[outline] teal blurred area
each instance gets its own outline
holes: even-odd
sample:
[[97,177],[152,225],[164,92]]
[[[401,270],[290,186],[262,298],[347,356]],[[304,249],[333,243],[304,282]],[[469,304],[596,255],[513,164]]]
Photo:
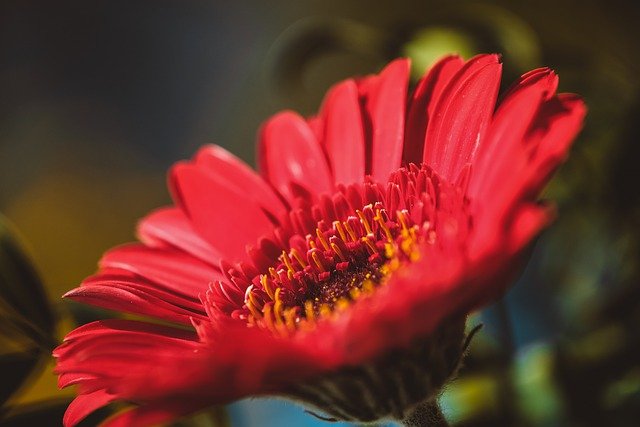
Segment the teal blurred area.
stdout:
[[[583,94],[589,109],[588,121],[569,159],[544,194],[558,203],[559,219],[539,240],[519,281],[502,303],[476,316],[470,323],[486,325],[475,339],[461,376],[446,389],[440,400],[446,416],[454,426],[636,426],[640,416],[640,172],[640,54],[640,5],[635,1],[543,0],[533,2],[489,1],[325,1],[102,0],[4,0],[0,5],[0,210],[8,219],[6,247],[17,248],[34,264],[37,274],[15,272],[11,283],[31,282],[35,301],[49,301],[55,323],[34,339],[33,327],[16,313],[12,327],[0,330],[0,378],[12,371],[15,381],[0,381],[0,394],[8,399],[0,409],[1,425],[56,425],[71,392],[57,390],[46,346],[76,325],[98,317],[113,315],[61,302],[60,296],[93,271],[103,250],[132,239],[136,220],[154,208],[171,202],[165,188],[165,172],[174,161],[191,156],[200,145],[214,141],[253,164],[255,136],[262,120],[287,107],[309,115],[317,109],[328,86],[344,77],[375,72],[392,57],[411,56],[415,78],[439,56],[452,51],[468,56],[481,52],[502,52],[505,71],[502,88],[533,67],[550,66],[560,74],[560,91]],[[176,425],[311,426],[326,424],[294,404],[256,398],[199,414]]]

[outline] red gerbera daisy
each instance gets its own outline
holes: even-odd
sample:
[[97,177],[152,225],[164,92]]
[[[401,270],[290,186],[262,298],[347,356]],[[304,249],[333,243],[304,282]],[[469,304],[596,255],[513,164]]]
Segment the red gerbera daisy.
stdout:
[[401,58],[389,64],[380,74],[341,82],[329,91],[318,115],[309,119],[287,111],[270,118],[259,134],[259,174],[218,146],[205,146],[192,161],[177,163],[170,172],[170,187],[176,206],[157,210],[142,220],[137,231],[141,242],[122,246],[105,253],[98,272],[65,296],[74,300],[175,323],[175,327],[130,320],[106,320],[85,325],[70,333],[55,351],[60,387],[77,384],[79,394],[68,409],[63,423],[71,427],[93,410],[118,399],[136,405],[111,419],[108,426],[141,426],[169,420],[197,409],[251,395],[282,395],[305,401],[342,420],[370,421],[386,417],[404,419],[419,402],[428,402],[455,372],[465,347],[464,326],[467,313],[501,297],[520,254],[552,217],[551,208],[537,202],[538,193],[564,157],[583,120],[586,108],[576,95],[555,94],[558,78],[547,67],[524,74],[495,106],[502,68],[497,55],[480,55],[466,62],[454,55],[438,61],[408,95],[409,61]]

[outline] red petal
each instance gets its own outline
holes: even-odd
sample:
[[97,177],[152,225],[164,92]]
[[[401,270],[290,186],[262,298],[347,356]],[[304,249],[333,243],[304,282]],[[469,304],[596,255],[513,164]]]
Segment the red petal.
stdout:
[[354,80],[347,80],[333,87],[326,96],[321,112],[321,116],[325,124],[324,133],[324,143],[332,168],[335,183],[349,184],[363,181],[365,170],[365,149],[362,119],[358,97],[358,90]]
[[99,390],[94,392],[77,396],[69,405],[63,417],[63,425],[66,427],[73,427],[94,411],[108,404],[116,399],[117,397],[103,390]]
[[113,249],[105,253],[99,264],[103,268],[117,268],[133,272],[158,284],[170,290],[186,296],[197,297],[199,293],[206,291],[209,283],[216,280],[222,280],[224,276],[220,272],[209,265],[180,251],[169,249],[150,248],[140,244],[128,244]]
[[537,193],[546,182],[555,169],[565,158],[571,144],[582,127],[587,110],[583,101],[578,95],[566,94],[561,94],[545,103],[542,107],[535,124],[528,134],[528,144],[534,146],[533,163],[538,173],[533,176],[538,178],[531,181],[532,192]]
[[514,219],[510,228],[510,234],[508,242],[504,249],[512,253],[517,253],[528,245],[539,234],[542,229],[552,222],[555,212],[553,208],[544,205],[526,204],[519,209],[514,215]]
[[174,292],[158,285],[151,281],[128,271],[115,268],[108,268],[106,269],[101,269],[98,274],[89,277],[82,282],[81,287],[102,286],[119,286],[125,288],[134,288],[141,292],[148,294],[161,299],[173,305],[185,308],[194,313],[203,313],[202,305],[198,297],[194,296],[186,296],[182,294]]
[[[581,128],[586,109],[581,99],[574,95],[562,94],[544,102],[523,139],[505,147],[497,152],[482,176],[475,192],[477,198],[484,198],[487,206],[486,221],[492,221],[491,217],[497,218],[510,212],[510,208],[517,205],[517,199],[534,201],[542,187],[565,157],[571,143]],[[518,172],[518,179],[514,179],[514,171]],[[478,220],[486,220],[480,216]],[[483,227],[478,223],[478,229]]]
[[524,75],[509,93],[505,97],[498,109],[487,133],[487,137],[482,140],[474,164],[474,171],[469,193],[482,200],[481,191],[492,191],[495,180],[491,180],[490,177],[506,167],[513,172],[514,156],[518,155],[517,151],[524,152],[525,146],[523,142],[525,134],[530,127],[543,101],[552,95],[557,85],[557,77],[550,69],[539,69]]
[[404,163],[413,163],[418,164],[422,162],[426,130],[429,122],[432,118],[434,109],[445,88],[455,74],[462,68],[464,62],[457,54],[443,58],[430,68],[425,76],[419,81],[415,90],[410,104],[405,131],[405,138],[403,158]]
[[208,145],[200,149],[195,159],[196,165],[201,167],[205,170],[221,180],[230,187],[235,189],[240,193],[247,193],[247,188],[252,190],[247,194],[264,209],[268,210],[274,217],[280,217],[285,211],[285,207],[269,185],[251,168],[245,163],[221,147],[214,145]]
[[407,59],[397,59],[385,67],[378,76],[370,77],[360,83],[360,93],[364,100],[364,104],[371,131],[371,175],[376,179],[383,182],[387,180],[390,173],[399,167],[402,159],[405,113],[408,81],[411,62]]
[[179,208],[161,208],[151,213],[141,220],[138,226],[138,235],[141,241],[149,246],[160,247],[168,245],[178,248],[212,265],[217,266],[224,255],[215,249],[195,232],[191,223],[184,213]]
[[455,180],[463,166],[472,160],[478,145],[482,139],[490,121],[495,105],[501,74],[501,66],[497,55],[481,55],[470,60],[453,78],[443,93],[434,110],[434,119],[428,124],[425,140],[424,162],[431,166],[439,173],[451,181]]
[[273,224],[269,218],[250,197],[253,187],[246,188],[241,191],[228,185],[220,176],[205,172],[199,167],[184,163],[180,163],[173,167],[171,174],[180,203],[184,208],[197,231],[215,248],[227,258],[240,261],[247,259],[246,248],[247,244],[253,244],[261,237],[271,232],[273,228]]
[[331,175],[324,154],[313,133],[303,118],[293,112],[286,111],[276,115],[266,122],[260,132],[258,156],[261,174],[284,196],[292,201],[296,198],[291,189],[291,184],[294,183],[305,188],[314,194],[318,194],[329,191],[333,188]]
[[89,304],[112,310],[149,316],[163,320],[179,323],[189,326],[191,325],[191,318],[205,318],[204,313],[197,313],[169,303],[163,299],[143,291],[136,287],[129,286],[119,283],[111,283],[107,285],[94,285],[77,288],[65,294],[64,297],[70,298],[75,301]]
[[[112,336],[125,335],[145,336],[150,334],[157,338],[166,338],[170,340],[185,341],[195,342],[197,337],[193,331],[188,331],[150,323],[121,319],[109,319],[92,322],[81,326],[75,329],[66,335],[63,342],[66,343],[88,337],[106,335]],[[54,357],[58,357],[57,350],[53,352]]]
[[[306,377],[336,366],[338,360],[321,347],[303,345],[297,340],[283,340],[268,332],[247,327],[243,324],[231,323],[219,326],[224,333],[222,337],[202,336],[203,342],[194,342],[192,334],[158,325],[150,325],[140,322],[124,320],[97,321],[71,332],[54,352],[57,362],[56,372],[80,384],[80,391],[100,387],[116,395],[118,399],[145,403],[151,412],[157,410],[159,402],[189,401],[199,406],[198,402],[206,404],[224,403],[244,395],[273,393],[278,391],[293,378]],[[224,387],[214,387],[215,384],[224,384]],[[220,338],[225,340],[221,346]]]

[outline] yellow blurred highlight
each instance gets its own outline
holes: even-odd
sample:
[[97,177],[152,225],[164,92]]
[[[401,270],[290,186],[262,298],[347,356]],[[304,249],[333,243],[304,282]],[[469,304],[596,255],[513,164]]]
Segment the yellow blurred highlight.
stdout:
[[489,374],[485,375],[477,374],[479,375],[470,375],[462,377],[449,384],[446,388],[440,400],[441,407],[448,421],[453,424],[474,418],[479,417],[483,414],[494,413],[498,411],[499,402],[498,391],[498,384],[495,377]]
[[476,51],[473,41],[469,36],[460,30],[447,27],[430,27],[417,31],[413,37],[404,47],[404,55],[410,58],[413,61],[412,72],[414,79],[419,79],[430,66],[437,60],[446,54],[457,53],[464,58],[470,58]]

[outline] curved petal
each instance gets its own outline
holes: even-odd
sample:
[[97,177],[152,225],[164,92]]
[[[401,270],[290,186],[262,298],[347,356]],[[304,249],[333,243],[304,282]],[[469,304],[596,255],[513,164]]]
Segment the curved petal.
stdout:
[[433,117],[434,109],[444,90],[453,77],[464,65],[464,61],[457,55],[451,55],[443,58],[429,69],[424,77],[419,81],[413,94],[409,108],[405,130],[405,138],[403,154],[403,163],[413,163],[418,164],[422,162],[427,125]]
[[434,168],[440,175],[451,181],[455,180],[465,164],[472,160],[477,148],[485,133],[494,110],[501,76],[501,66],[498,55],[481,55],[470,60],[453,78],[443,93],[434,110],[434,117],[427,128],[423,161]]
[[77,302],[81,302],[111,310],[142,315],[190,326],[192,318],[204,318],[204,312],[193,311],[171,303],[168,298],[162,298],[140,288],[137,284],[131,285],[115,282],[109,282],[103,285],[94,284],[77,288],[65,294],[64,298],[70,298]]
[[535,196],[559,164],[566,158],[571,144],[582,128],[587,109],[582,99],[578,95],[564,93],[546,102],[541,109],[535,124],[529,131],[527,135],[527,144],[533,148],[532,159],[533,169],[536,173],[531,181],[531,190]]
[[116,399],[117,397],[103,390],[99,390],[94,392],[85,394],[81,394],[74,399],[69,405],[63,417],[63,423],[64,427],[72,427],[79,423],[84,418],[96,410],[110,403]]
[[180,163],[173,167],[171,174],[176,196],[180,205],[184,207],[195,228],[210,244],[227,258],[238,260],[247,260],[246,246],[255,242],[261,237],[272,232],[274,225],[270,217],[249,197],[254,188],[247,188],[241,191],[229,186],[222,177],[204,171],[199,167],[184,163]]
[[505,165],[512,169],[513,163],[512,158],[517,155],[516,151],[523,152],[527,146],[523,143],[525,136],[544,101],[554,94],[557,83],[557,76],[549,69],[538,69],[524,75],[515,85],[500,104],[493,119],[486,137],[481,141],[474,164],[474,171],[468,194],[473,197],[481,198],[482,191],[491,191],[492,182],[489,177]]
[[409,59],[397,59],[388,65],[376,76],[371,76],[362,81],[359,87],[367,122],[370,124],[370,145],[371,149],[370,172],[373,177],[382,182],[386,181],[390,173],[401,165],[404,134],[405,113],[410,65]]
[[199,236],[194,229],[190,221],[181,209],[171,207],[158,209],[149,214],[139,222],[138,227],[137,234],[140,240],[147,245],[153,247],[157,247],[172,246],[192,255],[203,261],[215,266],[219,265],[219,263],[223,256],[221,252],[215,249],[206,241]]
[[267,179],[284,197],[291,201],[295,200],[295,195],[292,190],[292,183],[308,190],[313,194],[318,194],[330,191],[333,187],[333,181],[323,152],[313,133],[304,119],[294,112],[286,111],[276,115],[266,122],[260,132],[258,156],[261,175]]
[[148,279],[173,292],[192,297],[196,297],[207,289],[209,283],[216,280],[220,280],[224,277],[220,271],[182,252],[171,249],[150,248],[140,244],[127,244],[115,248],[107,252],[100,261],[101,268],[116,268],[126,270]]
[[282,202],[267,183],[251,168],[245,163],[220,146],[210,144],[200,149],[195,158],[195,164],[220,179],[226,184],[240,193],[246,193],[248,188],[252,190],[248,194],[261,208],[270,212],[274,217],[278,218],[283,215],[285,211],[285,207]]
[[349,184],[363,181],[365,172],[365,146],[364,137],[357,85],[353,80],[347,80],[335,86],[328,92],[321,110],[321,116],[324,123],[324,137],[323,142],[331,164],[335,183]]
[[[204,336],[202,342],[197,342],[192,334],[162,326],[127,320],[111,320],[96,322],[80,327],[67,336],[64,343],[53,352],[58,361],[56,371],[60,375],[75,377],[81,391],[98,387],[122,400],[141,403],[143,409],[125,416],[114,425],[131,425],[130,420],[143,421],[136,417],[146,414],[152,419],[162,403],[175,402],[169,414],[182,414],[216,403],[224,403],[244,395],[274,393],[295,378],[312,376],[337,365],[337,360],[316,346],[304,346],[298,341],[278,338],[270,334],[232,322],[220,328],[225,334],[222,341],[214,336]],[[83,387],[84,381],[91,383],[91,387]],[[216,387],[211,384],[224,384],[224,387]],[[94,402],[93,407],[98,408],[100,402]]]
[[[477,198],[485,198],[485,213],[478,212],[478,230],[484,230],[481,221],[491,221],[492,216],[499,217],[509,212],[510,207],[517,206],[518,199],[533,201],[556,168],[564,159],[573,140],[581,128],[586,111],[583,101],[577,95],[561,94],[543,103],[522,139],[504,147],[496,152],[489,167],[484,169],[477,188],[473,190]],[[513,179],[514,173],[518,173],[518,179]]]
[[182,307],[196,313],[201,313],[203,310],[198,296],[192,295],[184,295],[161,286],[156,283],[130,271],[117,268],[101,268],[98,273],[85,279],[81,284],[81,287],[102,286],[116,286],[131,287],[135,288],[141,292],[149,294],[162,299],[167,302],[176,306]]

